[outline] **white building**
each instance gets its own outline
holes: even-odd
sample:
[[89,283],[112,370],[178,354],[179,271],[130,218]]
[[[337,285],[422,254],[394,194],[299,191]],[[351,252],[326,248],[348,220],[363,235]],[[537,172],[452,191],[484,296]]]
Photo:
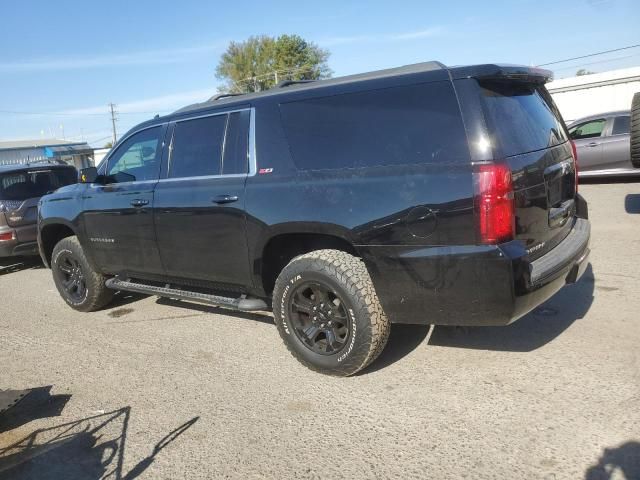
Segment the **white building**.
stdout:
[[549,91],[567,123],[585,116],[619,110],[630,110],[633,94],[640,91],[640,66],[556,80],[545,85]]

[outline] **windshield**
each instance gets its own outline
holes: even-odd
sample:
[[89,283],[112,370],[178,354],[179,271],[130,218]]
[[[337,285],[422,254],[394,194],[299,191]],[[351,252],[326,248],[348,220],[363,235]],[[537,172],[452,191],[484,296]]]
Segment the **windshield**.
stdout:
[[52,192],[63,186],[76,183],[77,179],[77,173],[75,169],[71,168],[58,168],[56,169],[37,169],[17,171],[0,175],[0,200],[8,200],[19,201],[39,197]]

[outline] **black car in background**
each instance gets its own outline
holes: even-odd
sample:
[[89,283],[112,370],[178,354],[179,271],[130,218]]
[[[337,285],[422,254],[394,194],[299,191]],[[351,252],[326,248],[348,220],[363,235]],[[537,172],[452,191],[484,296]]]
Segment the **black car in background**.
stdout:
[[548,71],[520,66],[480,65],[449,68],[436,61],[316,82],[283,82],[269,91],[243,95],[224,95],[136,126],[119,141],[98,167],[81,171],[81,183],[43,197],[39,213],[39,245],[43,261],[52,267],[53,279],[63,299],[77,311],[93,311],[109,303],[114,290],[132,291],[247,310],[273,309],[275,322],[287,347],[300,362],[317,371],[337,375],[353,375],[374,360],[386,345],[391,323],[463,325],[506,325],[521,317],[582,274],[588,263],[590,230],[586,203],[578,193],[574,151],[562,119],[544,85],[551,75]]
[[39,200],[42,196],[53,192],[59,188],[77,182],[77,172],[74,166],[52,162],[39,162],[28,164],[0,165],[0,257],[37,255],[37,208]]

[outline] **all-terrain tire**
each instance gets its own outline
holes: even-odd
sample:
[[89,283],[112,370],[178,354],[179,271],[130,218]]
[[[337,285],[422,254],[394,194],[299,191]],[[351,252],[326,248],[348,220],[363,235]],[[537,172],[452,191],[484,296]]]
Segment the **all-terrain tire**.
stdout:
[[[113,299],[114,291],[105,286],[106,277],[95,271],[88,261],[76,236],[70,236],[59,241],[54,248],[51,259],[51,265],[54,282],[61,296],[69,306],[78,311],[89,312],[101,309]],[[80,278],[84,285],[84,289],[75,288],[71,293],[68,288],[70,275],[69,270],[73,271],[76,279]]]
[[[369,274],[363,261],[347,253],[336,250],[317,250],[294,258],[282,271],[276,280],[273,297],[273,308],[275,321],[280,335],[292,355],[304,365],[313,371],[336,376],[350,376],[363,369],[379,356],[386,344],[390,333],[390,324],[380,304]],[[344,304],[351,327],[349,335],[342,349],[332,354],[321,354],[314,351],[303,342],[292,321],[290,310],[290,303],[295,293],[309,282],[326,286],[340,298],[338,304]]]
[[640,92],[634,94],[632,102],[630,118],[630,153],[632,165],[636,168],[640,168]]

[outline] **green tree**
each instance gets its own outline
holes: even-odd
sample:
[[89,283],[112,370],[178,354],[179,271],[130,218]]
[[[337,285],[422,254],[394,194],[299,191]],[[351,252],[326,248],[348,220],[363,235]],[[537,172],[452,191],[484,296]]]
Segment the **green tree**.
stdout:
[[110,141],[106,143],[103,148],[111,148],[113,147],[113,143],[114,142]]
[[327,63],[329,52],[308,41],[297,35],[282,35],[276,38],[267,36],[253,36],[242,42],[231,42],[221,58],[216,70],[216,77],[226,83],[218,89],[223,92],[234,93],[241,93],[259,91],[270,88],[280,81],[285,80],[311,80],[331,77],[331,72]]
[[576,72],[576,76],[580,76],[589,75],[594,73],[596,72],[589,71],[585,69],[580,69]]

